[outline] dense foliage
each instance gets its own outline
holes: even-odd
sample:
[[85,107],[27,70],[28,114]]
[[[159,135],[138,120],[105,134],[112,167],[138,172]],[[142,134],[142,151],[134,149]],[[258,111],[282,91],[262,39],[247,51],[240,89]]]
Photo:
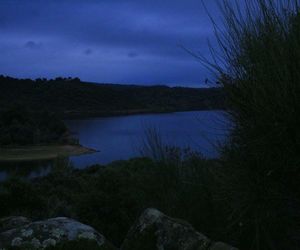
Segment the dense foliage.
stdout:
[[0,110],[10,105],[12,101],[18,97],[17,102],[25,105],[32,109],[39,107],[46,109],[50,111],[63,114],[65,116],[93,116],[150,112],[180,111],[208,109],[220,109],[224,108],[224,101],[222,89],[197,89],[177,87],[173,88],[165,86],[151,86],[147,87],[131,85],[103,84],[88,83],[82,82],[78,79],[69,79],[57,78],[53,80],[40,79],[34,80],[27,79],[21,80],[0,76]]
[[0,112],[0,146],[23,145],[33,145],[49,143],[61,143],[66,139],[65,136],[67,132],[67,129],[63,121],[56,117],[56,115],[46,111],[36,112],[30,111],[22,106],[17,105],[12,107],[7,110]]
[[182,218],[190,222],[200,231],[221,240],[226,234],[223,229],[221,217],[222,207],[212,203],[212,195],[215,189],[213,173],[219,166],[216,162],[203,160],[197,156],[186,157],[179,157],[185,160],[179,162],[177,153],[172,162],[158,162],[145,158],[135,159],[128,161],[116,162],[104,167],[94,166],[84,170],[72,170],[63,163],[60,167],[56,167],[51,174],[46,177],[29,182],[13,179],[0,184],[0,216],[21,215],[37,219],[61,216],[71,217],[92,226],[117,246],[121,244],[131,226],[144,209],[151,207],[157,208],[171,216]]
[[236,6],[229,1],[224,1],[223,9],[225,29],[217,27],[219,43],[224,57],[221,65],[213,65],[221,77],[222,82],[229,99],[230,116],[236,127],[232,130],[231,142],[224,150],[224,176],[221,196],[228,204],[229,232],[235,237],[241,248],[270,250],[279,249],[299,249],[300,217],[300,190],[299,186],[300,178],[299,172],[300,156],[300,135],[299,131],[300,117],[300,0],[280,0],[276,1],[266,0],[240,1]]

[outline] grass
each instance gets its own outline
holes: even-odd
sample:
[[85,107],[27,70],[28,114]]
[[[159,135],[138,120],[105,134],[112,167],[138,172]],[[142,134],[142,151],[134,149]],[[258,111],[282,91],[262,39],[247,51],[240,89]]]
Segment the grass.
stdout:
[[79,145],[44,145],[42,146],[32,146],[16,147],[12,147],[0,148],[0,162],[16,162],[25,161],[46,160],[50,160],[55,159],[59,157],[66,157],[79,155],[93,153],[95,152],[95,150],[83,147]]

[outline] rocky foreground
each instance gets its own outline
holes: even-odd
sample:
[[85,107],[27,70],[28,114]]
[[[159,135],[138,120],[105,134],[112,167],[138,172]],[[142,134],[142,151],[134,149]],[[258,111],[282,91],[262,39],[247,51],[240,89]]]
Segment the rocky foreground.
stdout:
[[[99,250],[113,250],[117,248],[107,241],[105,237],[91,227],[69,218],[62,217],[49,219],[41,221],[31,222],[30,219],[23,217],[8,217],[0,220],[0,250],[9,249],[55,249],[56,246],[70,242],[79,242],[83,240],[94,243]],[[224,243],[218,242],[214,242],[195,230],[189,223],[176,219],[167,216],[155,209],[147,209],[134,224],[130,230],[120,249],[121,250],[237,250],[237,249]]]

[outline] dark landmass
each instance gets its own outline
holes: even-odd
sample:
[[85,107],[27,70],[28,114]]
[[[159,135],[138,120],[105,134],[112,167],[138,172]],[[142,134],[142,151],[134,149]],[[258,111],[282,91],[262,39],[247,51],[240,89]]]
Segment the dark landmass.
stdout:
[[0,111],[0,162],[13,162],[56,159],[58,157],[66,157],[90,153],[94,153],[94,150],[79,145],[78,139],[72,137],[63,121],[53,113],[47,111],[39,112],[34,111],[19,105],[15,105],[4,111]]
[[63,121],[54,114],[48,111],[36,111],[38,108],[30,110],[26,107],[19,105],[15,104],[9,108],[5,110],[0,110],[0,146],[34,145],[60,143],[70,143],[69,139],[70,137],[66,126]]
[[224,109],[224,95],[222,88],[212,88],[202,89],[178,87],[156,86],[123,85],[113,84],[101,84],[82,82],[77,78],[57,78],[52,80],[42,79],[33,80],[29,79],[17,79],[9,77],[0,76],[0,109],[5,109],[9,107],[13,101],[26,106],[32,110],[41,109],[47,110],[61,115],[65,118],[87,117],[100,116],[126,115],[133,114],[201,110]]

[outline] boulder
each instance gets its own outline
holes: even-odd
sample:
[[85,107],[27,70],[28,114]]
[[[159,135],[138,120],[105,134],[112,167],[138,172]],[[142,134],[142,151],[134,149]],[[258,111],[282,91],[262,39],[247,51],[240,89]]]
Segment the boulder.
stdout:
[[68,242],[81,241],[81,240],[90,242],[93,241],[98,246],[100,250],[110,250],[115,249],[110,243],[106,241],[105,237],[103,236],[90,226],[86,225],[72,219],[63,217],[59,217],[46,220],[29,223],[21,225],[20,224],[16,227],[0,233],[0,249],[6,249],[4,248],[14,247],[36,249],[44,249],[48,247],[51,247]]
[[121,247],[121,250],[197,250],[237,250],[237,249],[223,243],[217,242],[218,243],[213,242],[204,235],[196,231],[191,225],[184,221],[172,218],[167,216],[155,209],[147,209],[140,217],[132,227]]

